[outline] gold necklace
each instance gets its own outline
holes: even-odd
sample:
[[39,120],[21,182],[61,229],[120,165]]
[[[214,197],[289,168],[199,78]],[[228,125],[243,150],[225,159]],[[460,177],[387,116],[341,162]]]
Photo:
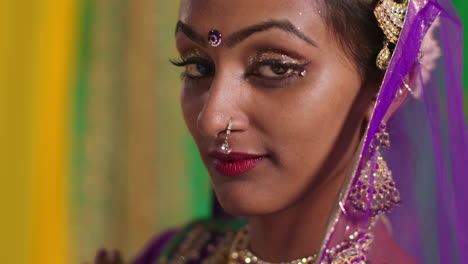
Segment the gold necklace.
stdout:
[[228,264],[312,264],[316,259],[316,255],[290,261],[287,262],[273,263],[262,260],[255,255],[249,248],[250,238],[250,232],[248,226],[246,226],[237,233],[234,239],[232,244],[231,249],[229,256]]
[[[367,258],[365,254],[370,244],[372,243],[373,237],[370,233],[360,232],[357,231],[351,235],[344,241],[330,248],[325,251],[324,263],[338,264],[353,263],[366,263]],[[246,226],[237,233],[233,241],[228,258],[228,264],[314,264],[317,258],[317,254],[307,257],[285,262],[273,263],[262,260],[255,255],[249,248],[250,238],[250,234],[248,226]]]

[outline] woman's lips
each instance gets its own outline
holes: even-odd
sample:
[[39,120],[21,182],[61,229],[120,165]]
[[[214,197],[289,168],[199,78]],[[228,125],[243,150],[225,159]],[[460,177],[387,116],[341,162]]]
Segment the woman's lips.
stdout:
[[248,172],[257,166],[259,162],[260,162],[266,157],[262,155],[257,155],[242,153],[236,153],[224,154],[220,152],[212,152],[211,155],[214,159],[215,169],[221,174],[227,176],[238,176]]

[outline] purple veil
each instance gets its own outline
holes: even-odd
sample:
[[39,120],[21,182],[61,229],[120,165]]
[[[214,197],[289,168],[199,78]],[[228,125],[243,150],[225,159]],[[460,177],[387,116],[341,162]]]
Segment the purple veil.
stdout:
[[[333,246],[334,241],[340,241],[347,235],[340,226],[345,226],[352,221],[343,207],[352,187],[359,179],[361,170],[369,158],[373,139],[384,120],[391,138],[391,147],[381,152],[391,170],[401,197],[401,204],[385,215],[385,222],[394,241],[406,252],[420,263],[466,263],[468,254],[468,141],[463,109],[462,76],[462,26],[454,9],[449,0],[410,0],[404,25],[389,66],[386,72],[367,132],[359,150],[356,167],[354,171],[343,188],[334,213],[326,231],[317,263],[326,263],[326,250]],[[364,227],[370,224],[371,212],[365,212],[357,225]],[[402,99],[400,93],[406,94]]]

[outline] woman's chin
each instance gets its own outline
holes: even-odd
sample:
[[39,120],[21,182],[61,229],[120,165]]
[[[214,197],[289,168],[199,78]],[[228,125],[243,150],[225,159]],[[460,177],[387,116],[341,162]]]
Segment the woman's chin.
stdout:
[[222,202],[220,198],[220,204],[226,213],[233,216],[239,216],[250,217],[270,214],[274,212],[276,210],[272,210],[272,208],[268,208],[267,206],[262,206],[261,204],[257,204],[253,205],[252,204],[244,203],[241,201],[230,200],[230,199],[223,201]]
[[273,195],[263,194],[259,192],[253,192],[246,189],[228,188],[221,188],[216,190],[216,195],[220,204],[226,213],[233,216],[244,216],[249,217],[262,215],[266,215],[274,213],[283,209],[281,201],[278,201],[278,197]]

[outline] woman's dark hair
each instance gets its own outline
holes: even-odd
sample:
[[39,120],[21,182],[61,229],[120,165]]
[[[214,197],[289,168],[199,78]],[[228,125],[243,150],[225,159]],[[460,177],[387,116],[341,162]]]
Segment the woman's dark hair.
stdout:
[[379,26],[374,14],[374,10],[379,0],[322,0],[326,8],[324,16],[326,23],[335,34],[338,41],[349,55],[353,57],[363,79],[380,77],[382,73],[376,66],[376,59],[378,54],[382,48],[385,36]]

